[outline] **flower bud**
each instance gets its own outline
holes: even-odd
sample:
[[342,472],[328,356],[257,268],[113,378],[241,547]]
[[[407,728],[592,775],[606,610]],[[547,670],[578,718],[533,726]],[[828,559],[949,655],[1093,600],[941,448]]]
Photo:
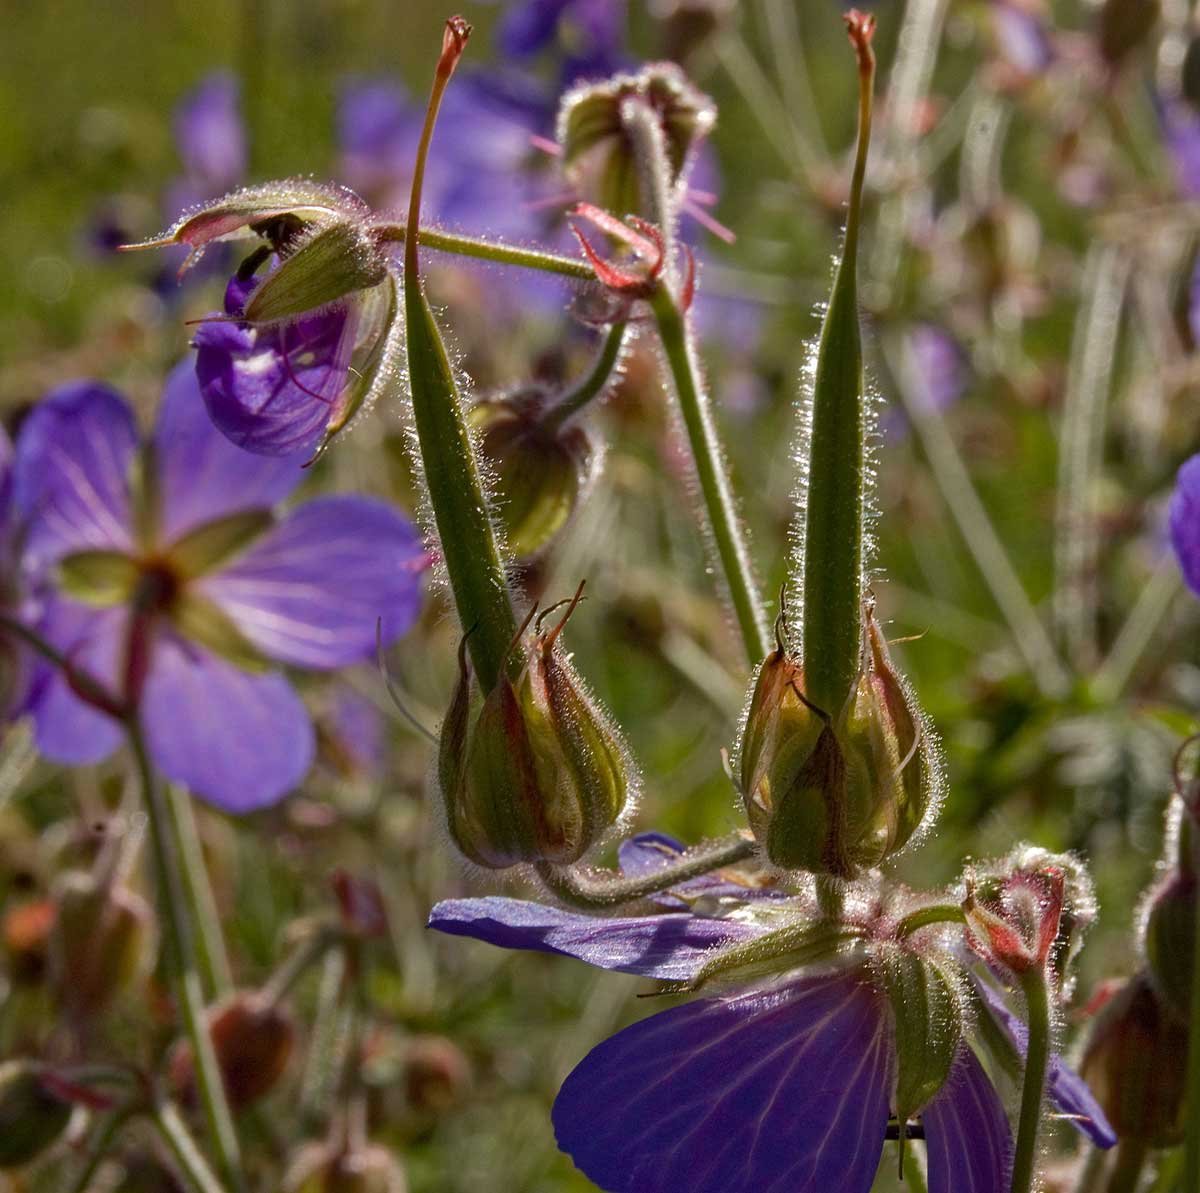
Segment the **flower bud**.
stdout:
[[381,1146],[373,1145],[335,1147],[325,1144],[311,1144],[301,1149],[288,1173],[284,1183],[284,1193],[406,1193],[407,1185],[403,1170],[391,1154]]
[[[715,124],[716,110],[711,100],[694,87],[674,63],[647,64],[637,75],[618,75],[604,82],[586,84],[565,95],[558,117],[557,138],[562,147],[565,173],[582,198],[616,215],[637,214],[656,216],[652,190],[660,181],[677,194],[684,189],[694,150]],[[662,152],[647,156],[642,132],[646,128],[659,144]],[[665,171],[666,177],[660,180],[657,172]]]
[[1066,895],[1066,874],[1064,868],[1048,860],[1039,860],[1038,864],[1030,866],[1016,865],[1000,872],[969,875],[963,907],[966,918],[967,939],[972,948],[989,963],[1004,967],[1017,974],[1047,967],[1059,932]]
[[99,882],[85,872],[66,875],[55,890],[57,912],[50,943],[50,957],[54,983],[62,1001],[72,1012],[95,1014],[107,1007],[111,1000],[146,971],[154,954],[155,938],[153,913],[145,900],[125,887]]
[[1144,925],[1144,945],[1148,968],[1148,975],[1169,1009],[1185,1020],[1190,1012],[1192,984],[1194,979],[1197,902],[1197,882],[1195,876],[1175,873],[1151,893]]
[[471,724],[471,682],[466,663],[465,638],[459,652],[460,681],[440,733],[438,776],[450,837],[468,859],[490,869],[503,869],[524,862],[574,863],[595,845],[620,816],[631,796],[634,780],[626,749],[617,729],[588,696],[577,674],[557,646],[557,638],[581,597],[582,585],[560,622],[548,633],[537,632],[529,650],[529,662],[515,682],[503,672]]
[[1160,1001],[1146,975],[1142,972],[1129,979],[1097,1015],[1079,1069],[1120,1139],[1140,1141],[1151,1147],[1173,1146],[1183,1140],[1185,1121],[1185,1067],[1182,1061],[1188,1050],[1188,1032]]
[[478,446],[492,467],[496,511],[504,528],[507,546],[519,558],[527,558],[541,551],[561,531],[573,513],[594,473],[595,453],[586,431],[575,422],[563,426],[545,417],[552,406],[547,392],[531,387],[505,396],[478,400],[469,411],[469,423],[479,433]]
[[16,1168],[32,1161],[56,1142],[65,1129],[72,1113],[72,1104],[58,1096],[43,1080],[40,1067],[24,1060],[13,1060],[0,1064],[0,1169]]
[[[256,992],[239,992],[207,1013],[208,1027],[230,1107],[236,1111],[243,1109],[268,1094],[284,1074],[294,1046],[295,1031],[291,1018],[279,1005]],[[192,1049],[189,1041],[181,1040],[172,1054],[170,1065],[170,1081],[177,1098],[186,1105],[195,1101],[195,1075]]]
[[782,644],[762,663],[748,709],[739,748],[740,784],[750,824],[774,865],[849,879],[878,864],[904,847],[917,831],[935,801],[940,781],[940,761],[912,692],[892,664],[882,633],[869,610],[864,621],[866,648],[858,680],[846,709],[837,720],[808,701],[801,667]]

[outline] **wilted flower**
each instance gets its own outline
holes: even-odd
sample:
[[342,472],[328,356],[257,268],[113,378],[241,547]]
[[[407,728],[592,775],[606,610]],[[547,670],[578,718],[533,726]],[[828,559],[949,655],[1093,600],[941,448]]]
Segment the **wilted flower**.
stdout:
[[[600,1187],[620,1193],[674,1193],[684,1178],[690,1193],[746,1193],[779,1186],[800,1193],[866,1193],[873,1183],[896,1098],[899,1072],[896,1006],[880,967],[898,946],[872,944],[869,925],[848,924],[832,930],[833,947],[817,948],[808,906],[727,884],[724,892],[660,914],[599,918],[503,897],[440,902],[431,914],[431,927],[499,945],[569,955],[601,967],[669,981],[674,988],[696,988],[708,973],[721,978],[726,990],[649,1017],[594,1049],[567,1078],[552,1112],[559,1144]],[[950,1047],[946,1074],[919,1111],[927,1144],[930,1193],[1005,1193],[1012,1142],[1003,1102],[965,1037]],[[1080,1081],[1053,1058],[1049,1094],[1103,1147],[1113,1142]],[[738,982],[739,964],[754,977]]]
[[515,680],[503,673],[472,719],[472,681],[466,663],[465,639],[460,651],[460,680],[442,728],[439,745],[438,784],[451,840],[468,859],[487,868],[502,869],[524,862],[574,863],[595,846],[632,802],[636,781],[621,735],[588,694],[557,640],[582,594],[582,586],[553,630],[535,633],[524,668]]
[[[275,801],[298,783],[311,765],[314,747],[311,719],[278,665],[330,670],[371,656],[380,618],[384,641],[391,642],[411,624],[419,605],[420,573],[428,561],[417,532],[399,512],[379,501],[352,497],[320,497],[280,517],[273,508],[293,490],[303,475],[296,458],[269,458],[242,453],[216,431],[204,412],[191,361],[184,361],[168,380],[154,436],[140,445],[130,409],[117,393],[101,385],[79,382],[56,391],[35,408],[22,429],[16,464],[17,502],[29,524],[24,561],[42,596],[39,631],[77,666],[124,698],[138,701],[151,756],[163,773],[228,811],[246,811]],[[63,675],[44,666],[30,702],[40,751],[67,764],[95,763],[117,747],[123,731],[112,718],[82,702]]]

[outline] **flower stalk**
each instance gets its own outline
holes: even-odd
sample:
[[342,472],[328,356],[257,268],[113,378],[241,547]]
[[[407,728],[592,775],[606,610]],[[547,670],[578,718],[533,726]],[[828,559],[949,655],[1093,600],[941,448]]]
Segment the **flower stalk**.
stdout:
[[[1184,1173],[1181,1188],[1187,1193],[1200,1193],[1200,976],[1193,971],[1192,980],[1187,1057],[1187,1070],[1185,1092],[1188,1125],[1184,1149]],[[1193,958],[1200,957],[1200,916],[1196,916],[1196,935],[1192,954]]]
[[1034,1186],[1038,1138],[1049,1057],[1051,1025],[1049,984],[1044,967],[1036,966],[1020,974],[1020,983],[1025,999],[1029,1032],[1010,1193],[1030,1193]]
[[628,323],[621,321],[611,325],[607,331],[600,351],[591,369],[575,388],[563,396],[542,420],[547,431],[554,432],[561,428],[565,423],[579,414],[608,390],[618,373],[618,369],[623,349],[627,342]]

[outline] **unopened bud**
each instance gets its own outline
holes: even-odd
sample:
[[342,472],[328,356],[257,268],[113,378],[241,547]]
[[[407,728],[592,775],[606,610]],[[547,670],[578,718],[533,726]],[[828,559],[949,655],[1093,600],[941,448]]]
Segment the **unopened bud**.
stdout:
[[740,783],[750,823],[773,864],[847,879],[879,864],[909,843],[935,802],[940,782],[940,760],[911,690],[893,666],[880,629],[868,611],[864,626],[866,647],[860,675],[845,712],[837,719],[807,700],[802,668],[782,644],[762,663],[748,709],[739,749]]
[[[677,195],[683,190],[696,146],[712,129],[717,113],[712,101],[694,86],[674,63],[648,64],[636,75],[618,75],[607,81],[582,85],[564,96],[558,119],[558,141],[562,147],[565,173],[582,198],[616,215],[640,214],[658,218],[652,189],[662,184]],[[660,151],[649,161],[639,123],[659,142]],[[665,171],[666,177],[659,180],[656,173]]]
[[[284,1074],[294,1046],[295,1031],[291,1018],[282,1007],[257,992],[238,992],[222,1004],[209,1010],[207,1019],[214,1052],[222,1075],[227,1099],[232,1109],[241,1110],[268,1094]],[[184,1039],[175,1049],[170,1060],[170,1080],[176,1096],[182,1103],[189,1104],[195,1100],[195,1068],[191,1044]]]
[[561,620],[550,632],[537,631],[528,651],[529,662],[515,682],[503,673],[471,722],[472,686],[466,663],[465,642],[459,653],[460,681],[441,730],[438,776],[450,837],[468,859],[490,869],[503,869],[524,862],[574,863],[591,849],[618,819],[629,800],[634,783],[631,764],[617,728],[594,703],[556,640],[581,597],[582,586]]
[[324,1144],[311,1144],[301,1149],[291,1167],[284,1182],[284,1193],[406,1193],[407,1185],[403,1170],[389,1151],[377,1145],[334,1147]]
[[508,548],[519,558],[529,558],[545,548],[569,521],[593,475],[595,454],[587,432],[575,422],[562,426],[545,418],[552,405],[547,392],[531,387],[500,397],[480,399],[469,411],[469,421],[479,434],[479,449],[490,464],[495,480],[495,508],[504,528]]
[[1198,887],[1195,876],[1175,873],[1151,893],[1147,908],[1144,930],[1144,944],[1149,976],[1169,1008],[1183,1019],[1189,1016],[1195,970],[1195,948]]
[[1182,1062],[1188,1051],[1188,1031],[1160,1000],[1145,974],[1137,974],[1126,983],[1096,1015],[1079,1070],[1120,1139],[1142,1142],[1151,1147],[1168,1147],[1183,1141],[1185,1120],[1185,1066]]
[[83,872],[65,875],[54,892],[57,911],[50,943],[50,957],[54,983],[62,1001],[72,1012],[94,1014],[106,1008],[114,997],[146,972],[156,947],[153,912],[143,898],[123,886],[104,883]]
[[42,1070],[35,1064],[21,1060],[13,1060],[0,1064],[0,1169],[16,1168],[31,1162],[56,1142],[65,1129],[72,1113],[70,1102],[58,1096],[42,1078]]

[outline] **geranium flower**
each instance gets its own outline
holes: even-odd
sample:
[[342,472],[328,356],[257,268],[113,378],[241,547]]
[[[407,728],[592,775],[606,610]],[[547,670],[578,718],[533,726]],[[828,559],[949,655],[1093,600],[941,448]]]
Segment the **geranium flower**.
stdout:
[[[875,1178],[888,1128],[897,1073],[895,1027],[890,1002],[872,963],[869,931],[856,948],[808,969],[793,969],[655,1014],[599,1045],[569,1074],[552,1114],[559,1145],[592,1180],[615,1193],[799,1193],[867,1193]],[[603,918],[501,897],[445,901],[432,909],[431,927],[506,947],[561,953],[604,968],[660,979],[690,982],[726,950],[755,941],[811,912],[808,907],[725,874],[672,893],[678,909],[647,915]],[[960,1041],[944,1084],[919,1113],[927,1152],[930,1193],[1006,1193],[1013,1141],[1003,1102],[971,1045]],[[1080,1080],[1056,1059],[1049,1094],[1102,1147],[1114,1142],[1106,1122]],[[627,865],[665,864],[677,844],[652,836],[622,852]]]
[[[331,670],[372,655],[378,619],[388,643],[411,625],[420,601],[420,574],[427,562],[419,534],[401,513],[378,500],[338,496],[313,499],[281,515],[274,510],[303,477],[298,457],[262,457],[241,452],[216,431],[206,416],[189,359],[170,375],[153,435],[140,443],[131,409],[117,392],[93,382],[64,385],[36,407],[23,425],[15,459],[15,500],[27,527],[23,564],[40,601],[37,629],[75,665],[139,707],[151,756],[162,773],[227,811],[243,812],[272,803],[301,782],[314,757],[314,731],[307,710],[279,667]],[[122,740],[118,722],[80,700],[63,674],[43,666],[30,701],[38,747],[48,758],[68,764],[97,763]]]

